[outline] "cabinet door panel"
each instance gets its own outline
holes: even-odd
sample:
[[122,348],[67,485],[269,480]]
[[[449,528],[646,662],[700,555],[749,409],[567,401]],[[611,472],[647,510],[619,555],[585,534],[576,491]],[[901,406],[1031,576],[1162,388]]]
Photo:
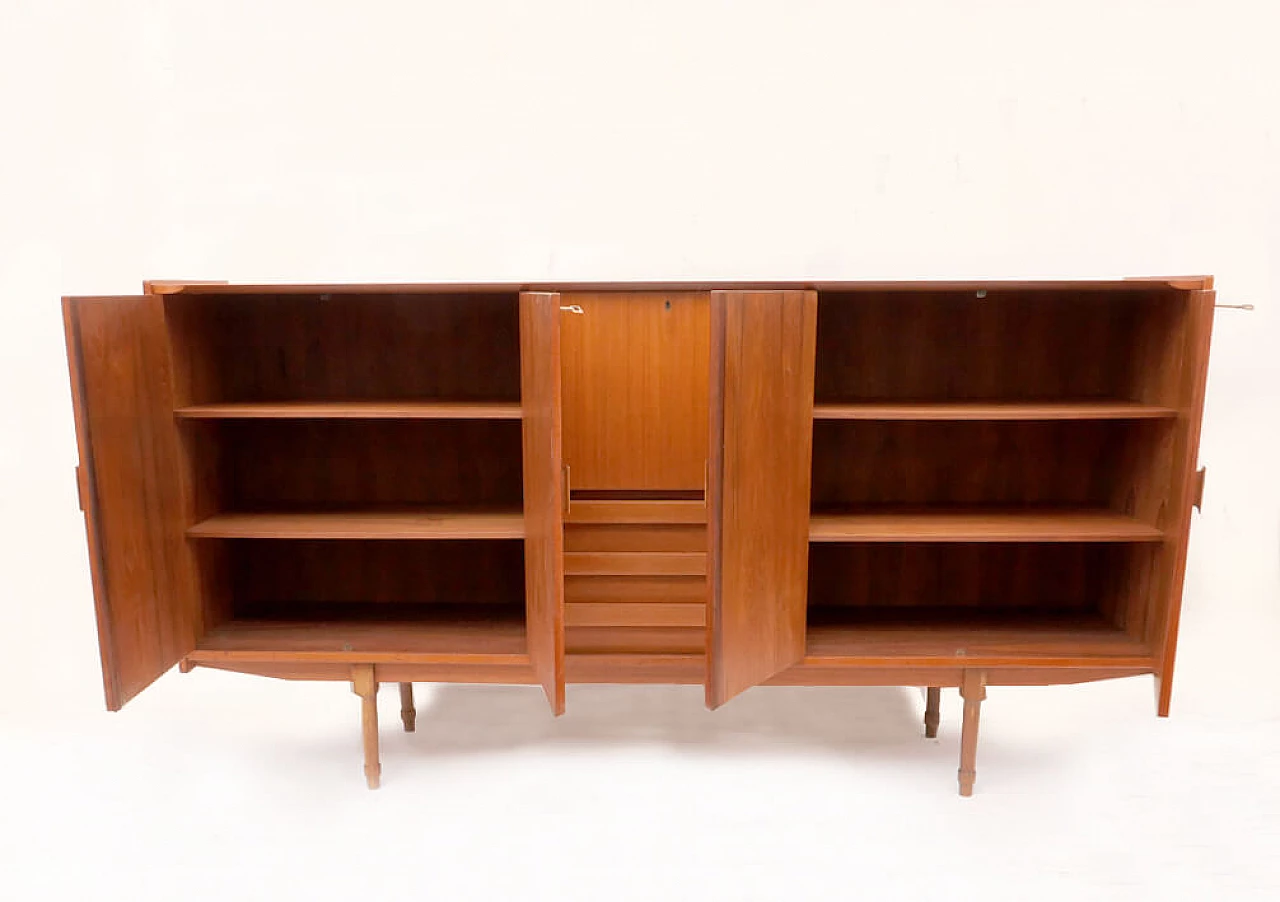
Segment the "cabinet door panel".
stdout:
[[116,711],[193,649],[202,620],[191,552],[184,541],[184,497],[178,436],[174,421],[171,366],[161,297],[64,298],[63,305],[80,462],[81,503],[85,513],[107,707]]
[[559,294],[527,291],[520,296],[520,320],[522,391],[527,643],[535,674],[543,686],[555,714],[563,714],[565,699],[564,652],[563,499],[561,379]]
[[1213,289],[1188,291],[1187,312],[1180,368],[1171,370],[1172,392],[1179,410],[1173,449],[1173,464],[1166,527],[1165,554],[1161,556],[1164,571],[1157,583],[1157,594],[1148,632],[1161,662],[1156,681],[1158,715],[1168,716],[1170,704],[1188,549],[1191,512],[1196,499],[1195,484],[1216,293]]
[[712,292],[711,421],[709,500],[711,622],[707,703],[712,708],[798,662],[804,655],[806,609],[816,314],[816,292],[794,290]]

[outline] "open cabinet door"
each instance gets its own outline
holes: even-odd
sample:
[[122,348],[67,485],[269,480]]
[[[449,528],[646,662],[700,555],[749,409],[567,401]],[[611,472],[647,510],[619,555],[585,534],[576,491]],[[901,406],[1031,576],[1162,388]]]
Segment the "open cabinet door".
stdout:
[[521,354],[527,643],[532,666],[556,715],[563,714],[565,702],[564,631],[562,415],[559,293],[527,292],[520,295],[520,328]]
[[1174,667],[1187,561],[1192,508],[1199,504],[1197,467],[1216,294],[1214,290],[1189,290],[1179,369],[1175,370],[1176,381],[1172,398],[1179,409],[1173,440],[1172,484],[1169,491],[1169,522],[1166,528],[1164,578],[1158,589],[1156,616],[1150,623],[1160,668],[1156,675],[1157,714],[1163,718],[1169,715]]
[[779,291],[715,291],[711,300],[711,415],[708,483],[710,630],[706,704],[712,709],[801,660],[805,651],[805,636],[817,293],[803,290]]
[[117,710],[195,648],[201,613],[190,550],[186,546],[181,461],[173,410],[172,372],[161,297],[64,298],[63,306],[80,463],[77,474],[81,506],[85,514],[107,708]]

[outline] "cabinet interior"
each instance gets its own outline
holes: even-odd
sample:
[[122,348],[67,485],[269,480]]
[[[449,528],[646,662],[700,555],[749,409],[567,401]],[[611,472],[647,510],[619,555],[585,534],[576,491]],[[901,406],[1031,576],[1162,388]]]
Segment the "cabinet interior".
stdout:
[[868,291],[820,293],[817,325],[807,629],[809,654],[857,655],[890,652],[950,655],[1017,644],[1047,652],[1095,648],[1142,654],[1149,646],[1151,607],[1170,519],[1167,506],[1182,393],[1178,377],[1187,326],[1185,296],[1162,288],[1119,290]]
[[1097,510],[1134,518],[1154,526],[1160,523],[1171,461],[1172,425],[1169,419],[1142,420],[953,421],[815,421],[811,496],[814,513],[904,508],[910,510]]
[[[1171,522],[1167,508],[1185,392],[1180,379],[1188,319],[1187,295],[1161,285],[1120,289],[880,289],[819,291],[815,358],[807,638],[811,653],[856,654],[896,648],[956,649],[999,633],[1048,650],[1070,642],[1129,642],[1125,649],[1149,647],[1153,604]],[[272,641],[302,648],[393,648],[446,653],[521,653],[526,646],[520,312],[517,292],[173,295],[164,299],[181,441],[190,484],[188,535],[197,547],[209,641],[250,649]],[[681,625],[680,650],[702,647],[694,612],[663,608],[660,615]],[[580,604],[569,612],[580,619],[599,613]]]
[[1127,402],[1171,406],[1178,400],[1174,375],[1180,362],[1186,309],[1183,295],[1160,286],[1146,290],[1042,290],[1008,289],[949,291],[920,290],[825,292],[819,294],[815,381],[815,403],[898,402]]
[[186,424],[186,436],[200,463],[208,513],[299,511],[477,509],[503,511],[519,516],[522,501],[521,426],[520,420],[370,420],[313,418],[287,419],[200,420]]
[[423,294],[169,297],[165,311],[175,375],[175,411],[190,479],[188,534],[196,546],[206,613],[204,647],[253,650],[264,647],[324,651],[401,651],[448,654],[524,654],[525,583],[518,294]]
[[808,642],[811,653],[857,653],[879,640],[933,642],[948,655],[974,641],[1020,634],[1021,641],[1058,643],[1070,639],[1128,640],[1139,647],[1146,627],[1147,603],[1161,546],[1151,543],[870,542],[845,544],[811,544],[809,560]]
[[165,309],[174,362],[179,406],[255,402],[499,402],[520,403],[520,354],[518,293],[372,293],[169,296]]

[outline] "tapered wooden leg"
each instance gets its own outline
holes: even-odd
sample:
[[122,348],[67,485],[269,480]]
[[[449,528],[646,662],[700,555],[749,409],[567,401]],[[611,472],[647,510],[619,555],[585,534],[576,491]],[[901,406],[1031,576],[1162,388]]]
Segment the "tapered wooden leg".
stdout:
[[982,671],[964,671],[962,678],[960,692],[964,702],[961,745],[960,765],[958,775],[961,796],[971,796],[976,778],[976,755],[981,702],[986,698],[985,675]]
[[377,684],[373,665],[354,665],[352,669],[352,681],[353,691],[362,699],[362,721],[364,756],[364,769],[368,786],[372,790],[380,786],[380,773],[377,702]]
[[1157,704],[1157,716],[1162,717],[1168,717],[1170,709],[1172,685],[1172,674],[1169,670],[1165,673],[1155,675],[1155,689]]
[[940,721],[940,701],[941,689],[937,687],[927,687],[926,692],[926,706],[924,718],[925,734],[926,738],[936,738]]
[[403,682],[399,684],[401,704],[401,717],[405,732],[414,732],[416,728],[416,710],[414,702],[413,683]]

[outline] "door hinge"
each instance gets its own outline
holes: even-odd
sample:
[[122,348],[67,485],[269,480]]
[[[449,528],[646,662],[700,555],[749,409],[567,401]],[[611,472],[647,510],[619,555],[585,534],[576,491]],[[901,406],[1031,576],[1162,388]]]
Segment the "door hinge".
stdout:
[[1202,466],[1196,473],[1193,494],[1193,506],[1198,511],[1202,511],[1202,505],[1206,473],[1206,469]]

